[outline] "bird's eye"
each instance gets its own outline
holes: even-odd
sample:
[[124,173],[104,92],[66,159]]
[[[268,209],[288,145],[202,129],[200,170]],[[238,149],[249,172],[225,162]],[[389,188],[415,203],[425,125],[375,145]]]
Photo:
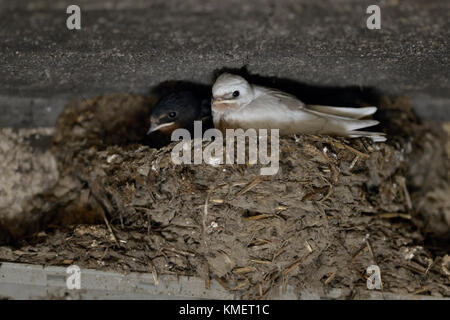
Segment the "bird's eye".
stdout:
[[170,112],[169,114],[169,118],[175,118],[176,116],[176,112]]
[[232,96],[234,97],[238,97],[240,94],[241,93],[237,90],[233,92]]

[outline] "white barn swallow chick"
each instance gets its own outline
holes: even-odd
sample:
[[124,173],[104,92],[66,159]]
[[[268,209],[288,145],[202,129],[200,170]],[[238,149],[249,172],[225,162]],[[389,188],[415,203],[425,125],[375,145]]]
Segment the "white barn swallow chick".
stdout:
[[377,112],[377,107],[348,108],[312,105],[306,105],[296,97],[278,90],[250,84],[241,76],[225,73],[218,77],[212,88],[212,114],[215,127],[223,131],[228,128],[257,129],[279,129],[280,135],[301,134],[313,134],[336,135],[352,138],[361,137],[369,137],[374,141],[378,142],[387,141],[383,133],[364,131],[358,131],[358,129],[374,126],[380,122],[373,120],[360,120]]

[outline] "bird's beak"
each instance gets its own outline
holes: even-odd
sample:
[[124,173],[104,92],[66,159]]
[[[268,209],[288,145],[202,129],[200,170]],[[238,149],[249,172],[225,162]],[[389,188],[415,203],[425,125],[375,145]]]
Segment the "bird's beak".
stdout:
[[171,122],[167,123],[161,124],[152,123],[147,133],[147,135],[148,135],[153,132],[157,131],[163,128],[171,126],[175,124],[175,122]]
[[212,100],[212,104],[225,104],[223,103],[229,104],[233,104],[237,102],[236,100],[230,99],[221,99],[219,98],[215,99],[213,98]]
[[233,104],[237,103],[237,101],[232,99],[225,99],[217,98],[213,98],[212,101],[212,107],[218,110],[224,109],[228,108],[231,104]]

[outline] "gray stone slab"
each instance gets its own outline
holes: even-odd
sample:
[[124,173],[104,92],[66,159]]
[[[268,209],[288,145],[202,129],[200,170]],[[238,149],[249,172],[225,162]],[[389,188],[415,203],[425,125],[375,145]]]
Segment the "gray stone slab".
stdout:
[[210,1],[206,2],[166,0],[151,1],[85,0],[77,1],[82,11],[82,30],[70,32],[65,26],[67,1],[59,0],[14,1],[0,0],[0,62],[0,126],[51,126],[67,101],[113,92],[148,93],[150,88],[165,80],[188,80],[211,84],[214,71],[224,67],[239,68],[245,66],[250,73],[291,79],[313,85],[374,87],[385,93],[411,96],[413,104],[421,115],[434,119],[450,119],[449,46],[450,1],[443,0],[380,1],[382,23],[381,30],[367,30],[366,25],[366,8],[374,1],[358,0],[316,0]]

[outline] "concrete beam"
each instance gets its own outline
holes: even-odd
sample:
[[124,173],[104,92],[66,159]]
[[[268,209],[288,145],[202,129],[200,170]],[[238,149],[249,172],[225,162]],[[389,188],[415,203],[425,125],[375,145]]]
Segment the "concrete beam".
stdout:
[[52,126],[57,115],[69,100],[115,92],[148,93],[152,87],[165,80],[189,80],[207,84],[213,80],[213,72],[224,67],[239,68],[245,66],[250,73],[290,79],[311,85],[324,86],[350,86],[373,87],[387,94],[408,95],[419,114],[427,118],[450,120],[450,71],[449,38],[450,2],[446,0],[412,0],[405,2],[390,0],[380,1],[381,15],[381,30],[369,30],[366,26],[366,9],[374,1],[358,0],[316,0],[210,1],[206,2],[166,0],[151,1],[77,0],[82,12],[82,30],[72,32],[66,28],[66,7],[72,3],[62,0],[11,1],[0,0],[0,107],[0,126],[28,127],[33,126]]

